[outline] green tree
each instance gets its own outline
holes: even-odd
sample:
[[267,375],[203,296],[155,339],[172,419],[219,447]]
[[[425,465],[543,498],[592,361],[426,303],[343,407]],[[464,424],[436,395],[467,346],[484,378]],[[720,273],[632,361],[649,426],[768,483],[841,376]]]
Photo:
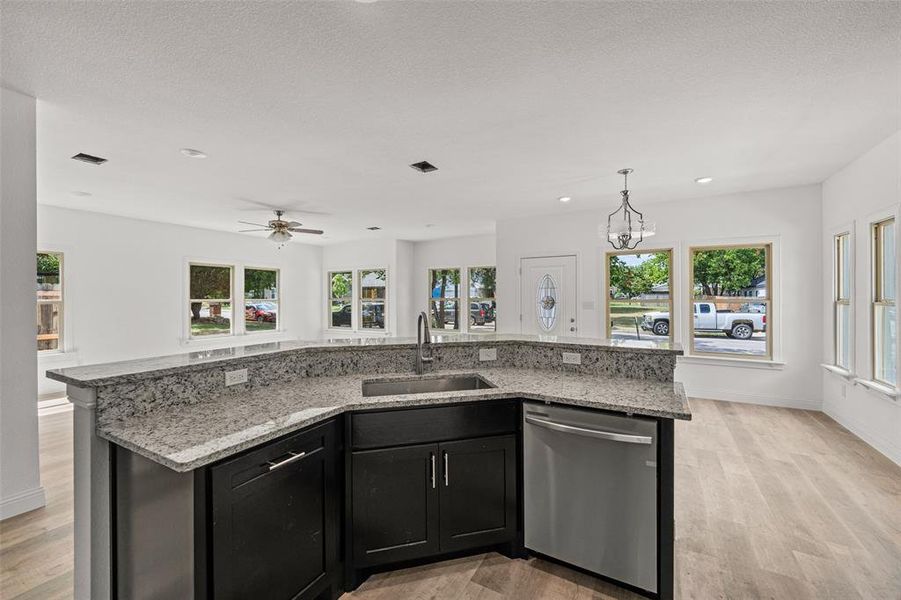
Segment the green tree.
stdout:
[[342,298],[349,297],[351,294],[352,281],[351,283],[351,273],[347,272],[342,272],[338,273],[332,273],[331,278],[331,293],[333,298]]
[[222,299],[231,297],[231,269],[227,267],[192,265],[190,269],[190,297],[192,301],[190,305],[193,323],[200,319],[201,302],[194,300],[211,299]]
[[266,291],[277,288],[277,272],[273,270],[251,269],[245,269],[244,274],[244,293],[246,299],[262,299],[266,296]]
[[474,268],[470,270],[470,295],[474,297],[487,297],[494,298],[496,290],[496,267],[482,267],[480,268]]
[[669,278],[669,254],[660,252],[647,255],[637,254],[636,257],[640,262],[643,256],[648,256],[645,260],[634,265],[629,265],[617,255],[611,255],[609,264],[610,284],[610,294],[631,299],[650,292],[654,286],[667,282]]
[[36,256],[36,273],[41,283],[59,283],[60,267],[60,255],[44,253],[38,253]]
[[693,258],[694,284],[696,291],[706,296],[720,296],[737,294],[740,290],[749,286],[755,278],[765,275],[766,269],[766,251],[762,248],[729,248],[723,249],[695,251]]

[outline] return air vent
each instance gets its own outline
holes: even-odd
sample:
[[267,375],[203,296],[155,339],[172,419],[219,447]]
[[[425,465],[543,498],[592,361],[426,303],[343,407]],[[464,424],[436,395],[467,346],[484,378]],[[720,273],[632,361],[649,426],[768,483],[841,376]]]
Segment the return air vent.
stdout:
[[379,226],[372,226],[365,228],[371,231],[377,231],[383,229]]
[[84,153],[79,153],[71,157],[72,159],[91,164],[96,165],[101,165],[108,161],[107,159],[91,155]]
[[437,170],[437,167],[426,161],[422,161],[415,163],[411,164],[410,167],[420,172],[424,173],[428,173]]

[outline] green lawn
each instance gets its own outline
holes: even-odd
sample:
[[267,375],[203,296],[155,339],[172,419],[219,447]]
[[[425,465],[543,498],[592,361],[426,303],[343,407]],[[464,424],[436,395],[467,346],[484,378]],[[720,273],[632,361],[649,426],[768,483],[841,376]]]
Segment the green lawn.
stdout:
[[647,303],[644,304],[639,301],[633,302],[615,300],[610,302],[610,311],[611,319],[614,328],[621,329],[623,328],[634,329],[635,325],[635,318],[641,319],[645,313],[654,312],[666,312],[669,310],[668,305],[663,303],[659,304]]

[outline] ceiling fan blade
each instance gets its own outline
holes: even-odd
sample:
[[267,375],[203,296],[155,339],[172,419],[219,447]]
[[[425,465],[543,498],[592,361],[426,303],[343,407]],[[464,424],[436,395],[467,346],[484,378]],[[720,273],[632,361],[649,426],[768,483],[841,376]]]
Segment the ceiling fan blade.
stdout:
[[290,222],[286,222],[286,226],[290,228],[294,227],[298,227],[302,225],[303,224],[295,221],[288,221]]
[[294,228],[289,228],[288,231],[296,233],[302,233],[309,234],[320,235],[325,232],[321,230],[312,229]]
[[269,229],[268,228],[265,228],[261,229],[252,229],[242,230],[238,230],[239,233],[248,232],[252,232],[269,231]]
[[264,224],[248,222],[244,221],[238,221],[238,223],[255,226],[258,227],[268,228],[268,225]]

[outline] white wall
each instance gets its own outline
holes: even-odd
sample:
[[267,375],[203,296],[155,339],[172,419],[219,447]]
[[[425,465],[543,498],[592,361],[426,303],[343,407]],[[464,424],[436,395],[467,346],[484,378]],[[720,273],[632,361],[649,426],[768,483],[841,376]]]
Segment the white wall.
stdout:
[[[38,249],[64,252],[64,341],[66,352],[58,355],[42,354],[40,358],[39,393],[44,396],[63,390],[62,386],[43,377],[43,371],[51,368],[193,351],[212,347],[293,338],[314,338],[320,336],[322,304],[321,248],[292,242],[281,248],[264,238],[157,223],[42,205],[38,209]],[[186,264],[190,260],[280,268],[280,334],[262,333],[207,340],[186,340]]]
[[35,99],[0,86],[0,519],[44,506],[45,496],[40,483],[36,394],[36,345],[34,321],[36,300],[35,291],[34,253],[36,222],[36,166]]
[[[854,242],[854,269],[852,299],[854,342],[853,360],[855,376],[867,379],[872,376],[870,323],[871,314],[868,302],[870,298],[870,223],[894,214],[898,231],[899,202],[901,198],[901,132],[898,132],[828,179],[823,185],[822,254],[823,276],[822,285],[824,335],[821,360],[825,364],[834,364],[832,306],[832,236],[853,226]],[[901,401],[852,383],[833,373],[824,371],[821,375],[823,390],[823,411],[896,462],[901,464]]]
[[[776,287],[772,321],[777,324],[774,333],[774,363],[723,360],[696,357],[680,361],[675,377],[684,383],[689,396],[819,409],[821,390],[818,362],[822,337],[820,306],[809,297],[820,285],[820,185],[813,185],[647,205],[641,204],[640,187],[633,194],[633,203],[644,212],[648,220],[657,222],[658,235],[649,240],[644,248],[674,248],[674,309],[677,317],[676,342],[688,341],[687,319],[678,317],[687,313],[687,247],[699,244],[772,241],[774,245],[774,276]],[[575,254],[579,264],[579,327],[581,337],[602,337],[605,306],[602,291],[602,256],[610,247],[599,230],[606,227],[606,215],[616,207],[606,205],[592,211],[575,211],[561,206],[561,215],[522,218],[497,223],[498,305],[517,309],[499,310],[498,327],[501,332],[519,332],[519,262],[522,257]]]

